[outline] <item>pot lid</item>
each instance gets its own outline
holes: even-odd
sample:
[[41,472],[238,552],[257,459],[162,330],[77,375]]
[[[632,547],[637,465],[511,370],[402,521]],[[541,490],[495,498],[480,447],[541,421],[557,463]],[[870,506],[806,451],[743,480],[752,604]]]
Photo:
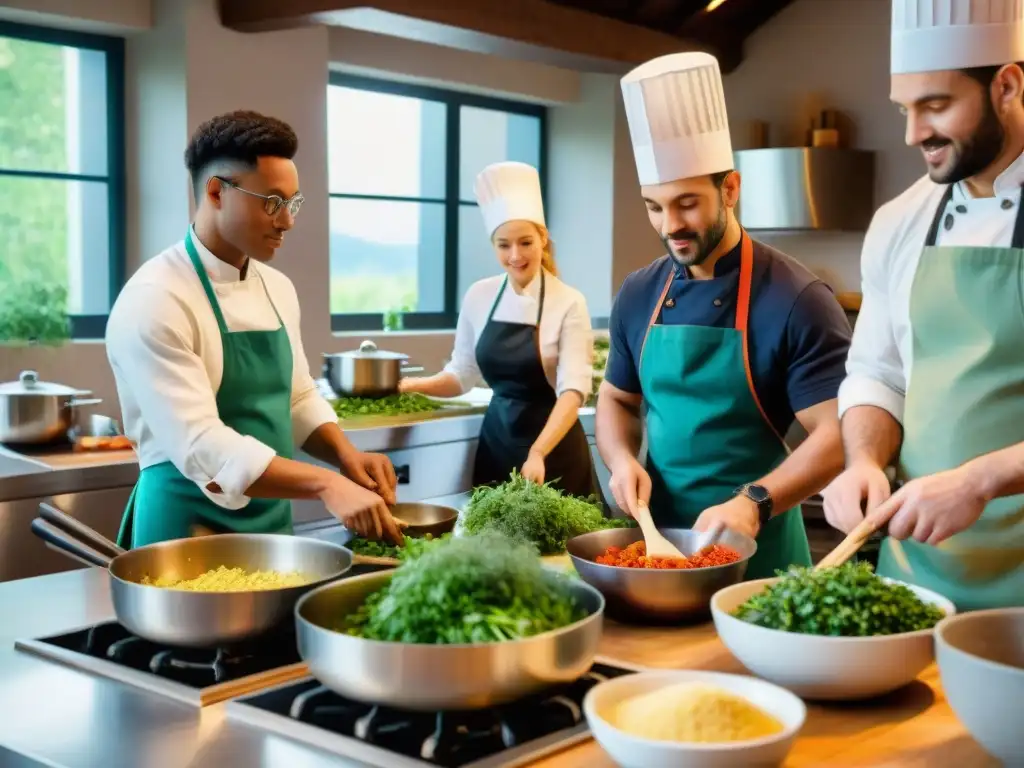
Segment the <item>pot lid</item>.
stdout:
[[407,355],[400,353],[382,350],[379,350],[373,341],[367,340],[362,342],[357,350],[351,350],[340,353],[338,356],[343,357],[359,359],[392,360],[404,360],[409,359]]
[[35,371],[22,371],[18,381],[0,384],[0,395],[36,395],[59,396],[75,396],[89,393],[82,390],[75,389],[61,384],[40,381]]

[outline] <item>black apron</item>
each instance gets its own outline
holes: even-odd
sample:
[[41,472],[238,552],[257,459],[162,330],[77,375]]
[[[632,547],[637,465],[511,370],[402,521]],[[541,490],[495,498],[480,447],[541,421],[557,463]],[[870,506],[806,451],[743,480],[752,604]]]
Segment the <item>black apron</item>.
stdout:
[[[508,480],[513,470],[522,468],[531,447],[542,431],[557,401],[557,395],[547,379],[541,359],[539,333],[545,295],[545,278],[542,270],[536,326],[494,320],[493,315],[504,294],[508,281],[506,277],[492,306],[483,331],[475,347],[476,361],[481,374],[493,392],[482,426],[473,474],[473,486],[498,484]],[[581,424],[578,419],[545,460],[545,478],[552,486],[572,495],[586,497],[597,494],[589,445]]]

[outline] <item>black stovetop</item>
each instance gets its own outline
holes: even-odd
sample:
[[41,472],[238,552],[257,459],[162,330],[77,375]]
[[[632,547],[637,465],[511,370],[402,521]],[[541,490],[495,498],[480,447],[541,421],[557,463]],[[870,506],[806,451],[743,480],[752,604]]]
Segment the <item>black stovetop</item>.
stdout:
[[[573,683],[555,687],[515,702],[484,710],[436,712],[417,712],[363,703],[348,699],[330,690],[314,679],[308,679],[240,699],[236,702],[277,716],[279,728],[285,728],[289,719],[342,738],[342,743],[373,745],[377,766],[389,768],[388,755],[401,756],[422,765],[446,768],[466,768],[486,761],[487,765],[503,753],[528,749],[531,743],[586,726],[581,704],[587,692],[601,680],[632,674],[634,670],[596,662],[588,674]],[[367,755],[360,751],[359,758],[366,761]]]
[[222,649],[197,649],[169,647],[137,637],[117,622],[109,622],[55,636],[38,639],[38,643],[68,650],[110,663],[144,672],[199,690],[301,662],[296,644],[293,623],[287,622],[271,634],[262,636],[250,643]]

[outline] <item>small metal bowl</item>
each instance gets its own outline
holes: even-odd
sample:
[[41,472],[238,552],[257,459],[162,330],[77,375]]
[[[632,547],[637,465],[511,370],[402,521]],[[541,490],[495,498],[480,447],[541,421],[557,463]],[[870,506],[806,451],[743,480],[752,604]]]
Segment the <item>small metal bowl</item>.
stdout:
[[[567,542],[567,551],[576,570],[582,579],[599,590],[606,598],[606,616],[624,623],[675,623],[710,615],[710,598],[720,589],[739,582],[744,578],[749,560],[757,550],[757,543],[748,536],[727,529],[717,543],[739,551],[741,559],[731,564],[695,569],[651,569],[622,567],[599,564],[593,561],[610,546],[625,547],[643,538],[642,530],[636,528],[597,531],[575,537]],[[661,533],[685,555],[694,554],[701,533],[689,529],[661,529]]]
[[399,503],[391,507],[392,516],[409,524],[404,530],[405,535],[415,538],[423,537],[429,534],[435,537],[450,532],[454,529],[458,515],[458,510],[446,506],[421,503]]

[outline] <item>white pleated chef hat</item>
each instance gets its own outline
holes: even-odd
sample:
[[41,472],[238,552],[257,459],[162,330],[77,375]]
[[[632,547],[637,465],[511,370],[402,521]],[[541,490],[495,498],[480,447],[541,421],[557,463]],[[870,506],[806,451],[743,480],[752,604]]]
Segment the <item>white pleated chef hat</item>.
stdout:
[[699,51],[659,57],[636,68],[621,79],[621,86],[640,184],[650,185],[712,174],[733,169],[733,155],[723,88],[718,61],[714,56]]
[[545,227],[545,220],[539,173],[533,166],[519,162],[508,161],[491,164],[483,169],[475,180],[475,195],[483,216],[488,236],[492,236],[495,230],[504,223],[514,220],[527,220]]
[[1024,61],[1024,2],[1020,0],[892,0],[891,74],[906,74],[1001,65]]

